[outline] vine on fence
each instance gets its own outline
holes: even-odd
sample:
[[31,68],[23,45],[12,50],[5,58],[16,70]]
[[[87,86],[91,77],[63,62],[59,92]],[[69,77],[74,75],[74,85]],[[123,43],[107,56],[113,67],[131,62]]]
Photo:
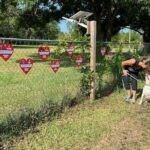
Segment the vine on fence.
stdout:
[[[103,85],[107,85],[109,86],[112,81],[114,85],[110,85],[113,87],[118,86],[118,87],[122,86],[122,82],[121,81],[122,75],[121,62],[126,59],[135,58],[139,58],[141,54],[134,51],[129,54],[128,53],[130,52],[125,53],[123,52],[121,44],[118,50],[114,52],[112,52],[112,48],[108,45],[102,44],[103,45],[98,45],[96,54],[97,59],[96,68],[96,73],[95,75],[91,72],[89,67],[82,68],[83,76],[82,80],[81,81],[81,88],[82,94],[83,92],[85,96],[89,96],[90,92],[90,80],[93,76],[95,76],[96,82],[95,88],[96,92],[96,97],[101,97],[101,92],[103,88]],[[104,77],[105,79],[108,74],[108,79],[104,80]]]

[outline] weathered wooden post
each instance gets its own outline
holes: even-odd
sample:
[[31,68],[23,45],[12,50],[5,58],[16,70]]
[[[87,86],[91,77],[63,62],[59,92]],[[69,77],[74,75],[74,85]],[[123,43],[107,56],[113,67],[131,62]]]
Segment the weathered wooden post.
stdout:
[[90,34],[90,46],[91,44],[90,53],[90,69],[92,73],[91,84],[90,96],[90,100],[94,100],[95,98],[95,81],[96,65],[96,21],[90,21],[89,26],[90,24],[90,32],[89,30]]

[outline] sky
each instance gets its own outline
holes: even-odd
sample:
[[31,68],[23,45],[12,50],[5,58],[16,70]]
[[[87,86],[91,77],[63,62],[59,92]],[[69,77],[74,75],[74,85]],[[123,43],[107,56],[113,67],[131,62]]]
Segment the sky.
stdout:
[[68,32],[68,27],[67,29],[66,21],[65,20],[61,20],[59,24],[59,25],[61,32]]
[[[60,30],[60,31],[65,33],[68,32],[69,32],[67,26],[67,21],[65,20],[61,20],[59,24]],[[120,31],[127,32],[130,30],[128,28],[125,28]]]

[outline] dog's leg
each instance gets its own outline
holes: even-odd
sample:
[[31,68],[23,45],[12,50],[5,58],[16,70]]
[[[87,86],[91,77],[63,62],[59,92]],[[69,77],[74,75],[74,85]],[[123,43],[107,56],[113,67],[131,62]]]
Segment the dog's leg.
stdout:
[[143,101],[144,97],[144,94],[142,93],[141,99],[139,103],[139,105],[141,105]]

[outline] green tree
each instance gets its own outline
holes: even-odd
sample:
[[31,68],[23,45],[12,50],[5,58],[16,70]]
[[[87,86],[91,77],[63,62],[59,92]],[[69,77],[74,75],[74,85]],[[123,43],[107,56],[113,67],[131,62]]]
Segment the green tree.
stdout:
[[[33,5],[32,9],[25,11],[23,15],[22,16],[23,20],[21,22],[26,18],[29,25],[35,26],[38,22],[39,26],[42,22],[44,24],[47,22],[51,19],[54,19],[59,20],[63,16],[69,17],[74,14],[80,10],[89,11],[89,12],[93,12],[93,17],[89,18],[90,20],[95,19],[97,22],[97,39],[107,41],[111,40],[111,37],[117,33],[118,33],[121,28],[127,26],[131,26],[132,30],[137,30],[139,33],[141,29],[142,30],[144,31],[143,38],[144,36],[144,41],[150,41],[149,38],[149,21],[150,19],[145,20],[145,17],[149,18],[149,7],[150,1],[148,0],[88,0],[90,1],[84,0],[40,0]],[[34,20],[30,19],[34,16]]]
[[12,13],[19,11],[18,22],[19,27],[32,28],[43,27],[53,19],[59,21],[63,15],[64,16],[69,17],[74,14],[80,10],[88,11],[93,12],[93,16],[88,19],[97,21],[97,40],[110,41],[112,36],[118,33],[122,27],[129,26],[134,30],[135,30],[143,35],[144,42],[150,42],[150,15],[150,0],[88,0],[90,1],[84,0],[27,0],[12,0],[11,2],[7,0],[1,0],[0,6],[5,10],[6,6],[12,5],[14,7],[7,7],[10,10],[17,7],[17,10]]
[[95,0],[88,0],[90,1],[82,0],[69,0],[71,1],[58,0],[59,3],[62,9],[61,10],[68,16],[69,16],[75,13],[80,10],[84,10],[86,11],[93,12],[93,17],[89,19],[95,19],[97,22],[97,36],[98,40],[102,40],[106,41],[107,40],[111,40],[111,37],[117,33],[118,33],[121,28],[127,26],[131,26],[133,30],[137,30],[138,32],[143,29],[144,33],[145,34],[142,34],[144,38],[144,41],[150,41],[148,36],[150,31],[149,28],[149,24],[150,18],[149,20],[150,15],[149,13],[150,5],[150,1],[146,0],[99,0],[101,1]]
[[[123,43],[128,42],[126,43],[130,42],[133,43],[137,43],[142,42],[141,36],[138,32],[132,31],[131,30],[129,34],[129,30],[128,32],[121,32],[123,31],[120,32],[114,36],[113,35],[112,41],[115,42]],[[131,39],[130,40],[129,42],[129,35]]]
[[56,21],[52,21],[48,23],[42,28],[39,27],[35,28],[35,30],[36,32],[34,36],[36,37],[34,38],[41,38],[39,39],[43,38],[41,39],[45,38],[43,39],[49,39],[53,40],[58,38],[58,33],[59,35],[60,30],[58,26],[58,23]]
[[[52,21],[54,20],[43,22],[45,21],[41,20],[38,22],[35,21],[34,17],[34,15],[32,16],[29,15],[31,17],[24,16],[27,18],[22,18],[22,15],[27,11],[32,9],[35,4],[36,0],[11,0],[13,1],[5,0],[1,0],[0,3],[0,36],[7,37],[29,38],[41,38],[52,39],[56,39],[60,30],[56,21]],[[34,23],[36,24],[29,24],[33,21],[32,20],[36,22]]]
[[74,23],[74,24],[68,22],[67,24],[68,32],[66,33],[60,33],[58,37],[59,41],[60,40],[75,41],[76,39],[78,41],[82,36],[80,32],[79,27],[78,28],[77,24]]

